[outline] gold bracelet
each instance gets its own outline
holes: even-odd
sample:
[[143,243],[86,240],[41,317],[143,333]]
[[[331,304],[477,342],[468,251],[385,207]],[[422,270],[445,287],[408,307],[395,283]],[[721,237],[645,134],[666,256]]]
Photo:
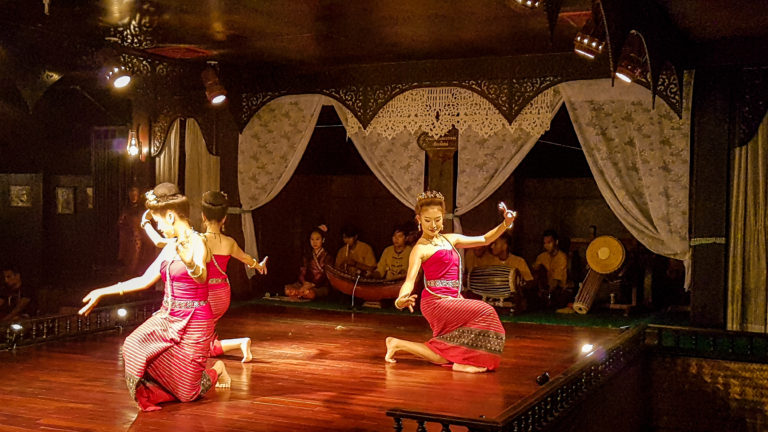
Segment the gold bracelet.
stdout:
[[194,279],[198,278],[203,274],[203,270],[204,270],[202,266],[200,266],[200,270],[197,274],[193,274],[196,267],[197,269],[198,265],[197,266],[196,262],[192,269],[192,271],[189,270],[191,269],[187,269],[188,275]]

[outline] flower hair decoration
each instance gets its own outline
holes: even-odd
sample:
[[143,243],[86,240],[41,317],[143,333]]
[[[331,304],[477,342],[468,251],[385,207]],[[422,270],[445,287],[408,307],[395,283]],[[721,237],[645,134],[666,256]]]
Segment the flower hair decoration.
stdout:
[[427,191],[420,193],[417,197],[417,201],[420,201],[428,199],[435,199],[444,200],[444,196],[439,192],[430,190],[431,191]]
[[327,233],[328,229],[326,225],[325,224],[321,224],[316,227],[325,233]]
[[146,200],[152,204],[158,204],[158,199],[153,190],[150,190],[146,192],[145,195]]

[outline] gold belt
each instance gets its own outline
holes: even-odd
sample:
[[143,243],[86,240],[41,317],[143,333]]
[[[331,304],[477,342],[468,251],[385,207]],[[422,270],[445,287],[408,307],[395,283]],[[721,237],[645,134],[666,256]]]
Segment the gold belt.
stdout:
[[213,278],[208,280],[208,284],[218,284],[227,282],[228,284],[228,279],[226,278]]
[[198,301],[194,300],[180,300],[168,297],[163,298],[163,306],[169,309],[193,309],[208,304],[208,300],[202,300]]
[[459,280],[426,280],[426,286],[431,288],[442,287],[460,288],[461,285]]

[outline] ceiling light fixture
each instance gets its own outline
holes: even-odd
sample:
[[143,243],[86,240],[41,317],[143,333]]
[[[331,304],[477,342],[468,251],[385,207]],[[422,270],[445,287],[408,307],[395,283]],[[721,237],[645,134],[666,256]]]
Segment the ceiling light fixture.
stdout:
[[605,46],[606,34],[602,13],[602,7],[595,5],[592,10],[592,15],[583,27],[577,34],[574,40],[574,52],[585,58],[592,59],[601,54]]
[[615,72],[615,76],[626,83],[630,83],[634,81],[643,81],[648,82],[650,74],[650,65],[648,59],[645,41],[642,35],[632,29],[622,49],[617,68]]
[[107,79],[113,86],[113,87],[118,89],[126,87],[131,81],[131,77],[127,70],[122,66],[118,66],[116,67],[112,67],[106,74]]
[[209,62],[201,74],[207,98],[209,102],[215,105],[219,105],[225,101],[227,97],[227,93],[225,88],[220,82],[216,69],[217,63],[215,62]]

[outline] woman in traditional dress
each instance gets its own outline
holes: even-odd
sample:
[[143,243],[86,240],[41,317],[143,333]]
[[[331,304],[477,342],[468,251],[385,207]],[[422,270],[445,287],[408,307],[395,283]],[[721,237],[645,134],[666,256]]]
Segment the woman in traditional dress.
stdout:
[[[266,262],[268,258],[266,256],[261,263],[243,251],[234,239],[222,233],[228,209],[227,197],[223,192],[215,191],[209,191],[202,196],[202,204],[203,222],[206,227],[205,237],[209,248],[212,254],[212,258],[208,265],[208,276],[209,300],[216,323],[229,308],[231,296],[231,289],[226,270],[229,259],[233,257],[246,264],[250,268],[255,269],[261,274],[267,274]],[[227,351],[239,348],[243,355],[242,363],[252,361],[251,344],[251,339],[247,337],[221,340],[216,337],[211,346],[211,356],[216,357]]]
[[325,236],[328,228],[324,225],[320,225],[312,230],[309,237],[310,249],[302,258],[302,264],[297,282],[285,286],[285,294],[290,297],[297,298],[311,299],[328,294],[328,281],[325,272],[325,266],[333,263],[333,258],[324,250]]
[[386,339],[387,352],[384,360],[395,363],[394,355],[399,351],[405,351],[439,365],[452,365],[453,370],[473,373],[484,372],[498,367],[505,340],[505,331],[493,307],[482,301],[463,298],[461,294],[461,259],[456,247],[467,248],[488,245],[513,225],[515,214],[504,207],[504,222],[482,236],[469,237],[457,234],[441,234],[445,209],[443,196],[439,192],[429,191],[419,195],[415,210],[418,224],[423,233],[411,252],[406,279],[395,302],[397,309],[408,307],[412,313],[418,295],[411,294],[420,268],[424,268],[425,284],[421,300],[421,311],[433,330],[433,338],[424,344],[390,337]]
[[162,277],[165,282],[165,295],[162,308],[129,335],[123,346],[126,381],[131,395],[143,411],[160,410],[159,403],[177,400],[184,402],[192,401],[205,394],[212,386],[229,387],[230,379],[222,361],[217,361],[210,370],[205,367],[214,333],[214,316],[208,301],[207,266],[210,256],[204,237],[191,228],[188,219],[189,203],[174,184],[162,183],[147,194],[146,205],[165,238],[176,238],[175,242],[169,242],[142,276],[92,291],[82,300],[88,303],[78,312],[86,316],[103,296],[142,290],[152,286]]
[[[212,256],[207,266],[209,295],[208,299],[216,322],[222,317],[229,307],[231,299],[231,288],[226,270],[230,257],[234,257],[252,269],[256,269],[261,274],[266,274],[266,256],[261,263],[243,251],[234,239],[222,233],[228,209],[228,199],[225,193],[218,191],[208,191],[203,195],[201,203],[203,222],[206,228],[204,236]],[[251,339],[247,337],[222,340],[215,337],[211,345],[210,357],[217,357],[225,352],[239,348],[243,356],[242,363],[252,361],[251,344]],[[152,220],[148,210],[143,219],[141,225],[152,241],[159,246],[164,246],[167,240],[159,235],[149,223]]]

